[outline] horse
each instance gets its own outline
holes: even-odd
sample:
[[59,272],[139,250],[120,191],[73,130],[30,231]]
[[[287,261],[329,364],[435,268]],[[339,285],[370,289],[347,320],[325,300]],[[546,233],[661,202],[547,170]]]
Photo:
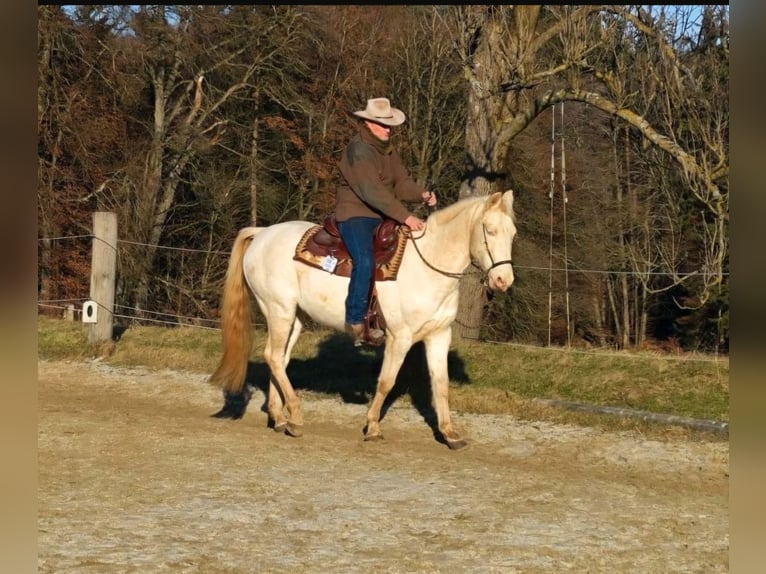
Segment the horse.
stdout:
[[[382,364],[377,381],[376,390],[367,410],[364,440],[373,441],[383,438],[380,428],[381,409],[408,352],[415,343],[423,341],[431,387],[431,398],[439,432],[449,448],[458,449],[468,444],[451,423],[448,396],[448,354],[452,336],[451,326],[457,316],[460,279],[471,265],[479,269],[486,287],[493,291],[507,292],[514,279],[511,255],[516,230],[513,206],[513,190],[484,196],[472,196],[431,212],[426,219],[425,230],[417,236],[409,228],[408,242],[395,280],[376,283],[377,300],[385,322],[385,339]],[[302,330],[299,309],[320,325],[343,332],[345,322],[345,301],[349,280],[293,259],[295,248],[301,238],[316,223],[294,220],[263,227],[247,227],[240,230],[234,242],[226,273],[221,313],[222,321],[223,355],[209,382],[223,390],[225,405],[215,417],[241,418],[252,393],[244,383],[253,342],[250,300],[252,294],[266,320],[268,335],[262,354],[270,372],[267,406],[269,425],[276,431],[294,437],[302,436],[304,421],[301,401],[286,373],[292,350]]]

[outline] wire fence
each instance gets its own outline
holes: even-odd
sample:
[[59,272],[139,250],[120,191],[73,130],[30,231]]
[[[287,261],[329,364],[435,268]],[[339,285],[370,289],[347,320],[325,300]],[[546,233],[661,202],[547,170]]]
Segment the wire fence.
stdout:
[[[682,279],[702,275],[704,272],[696,271],[688,273],[649,271],[631,271],[586,269],[570,266],[564,267],[521,265],[514,263],[514,269],[542,271],[549,272],[562,272],[588,274],[603,275],[608,276],[621,275],[641,277],[654,276],[663,276]],[[160,250],[211,254],[229,256],[231,251],[208,250],[157,245],[158,246],[127,240],[118,240],[118,244],[133,245],[143,247],[153,247]],[[94,239],[94,235],[75,235],[50,238],[39,238],[38,241],[54,241],[89,238]],[[723,272],[721,276],[728,277],[729,272]],[[111,246],[116,250],[117,246]]]
[[[212,330],[221,330],[221,323],[219,319],[178,315],[180,314],[140,309],[115,303],[112,314],[114,318],[124,320],[128,325],[149,323],[171,327],[185,327]],[[619,353],[619,357],[628,357],[638,359],[649,359],[647,352],[633,353],[623,350],[618,351],[610,349],[593,350],[551,345],[545,346],[482,339],[476,340],[483,343],[550,352],[561,352],[587,354]],[[649,275],[662,275],[678,277],[678,274],[651,272],[612,271],[587,269],[528,266],[514,264],[514,269],[554,272],[613,275],[635,275],[645,277]],[[90,300],[89,296],[77,298],[38,300],[38,309],[52,310],[62,316],[70,313],[76,318],[85,302]],[[678,355],[666,354],[651,355],[652,360],[659,358],[671,361],[689,361],[712,362],[728,361],[728,357],[717,353],[711,355],[692,352],[686,352]],[[214,254],[228,257],[232,252],[226,251],[207,250],[157,245],[155,249],[162,250]],[[45,238],[39,238],[38,241],[55,241],[96,238],[91,234]],[[118,244],[152,247],[150,245],[134,241],[118,240]],[[686,274],[687,277],[699,275],[699,272]],[[255,327],[265,327],[265,323],[256,323]],[[304,326],[309,330],[313,328],[310,323]],[[112,246],[116,251],[119,246]]]

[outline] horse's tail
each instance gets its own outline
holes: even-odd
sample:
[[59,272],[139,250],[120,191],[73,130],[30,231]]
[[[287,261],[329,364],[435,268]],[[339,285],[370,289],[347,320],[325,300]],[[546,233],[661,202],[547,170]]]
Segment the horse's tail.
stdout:
[[217,369],[210,377],[209,382],[223,389],[226,394],[240,394],[245,382],[249,356],[252,350],[253,336],[249,288],[244,278],[243,261],[244,253],[254,237],[261,228],[247,227],[239,232],[233,246],[226,274],[221,314],[222,320],[223,355]]

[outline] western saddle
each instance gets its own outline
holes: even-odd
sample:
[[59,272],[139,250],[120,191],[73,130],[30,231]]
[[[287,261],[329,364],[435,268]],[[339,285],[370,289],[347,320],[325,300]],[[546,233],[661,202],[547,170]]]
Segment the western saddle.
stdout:
[[[306,231],[297,245],[293,259],[342,277],[350,277],[353,264],[351,257],[338,229],[334,214],[325,216],[322,224],[311,227]],[[385,329],[385,320],[379,307],[375,285],[377,281],[395,280],[400,266],[407,240],[406,227],[391,219],[384,219],[375,230],[374,242],[375,262],[374,280],[371,285],[371,290],[365,324],[366,332],[373,328]]]

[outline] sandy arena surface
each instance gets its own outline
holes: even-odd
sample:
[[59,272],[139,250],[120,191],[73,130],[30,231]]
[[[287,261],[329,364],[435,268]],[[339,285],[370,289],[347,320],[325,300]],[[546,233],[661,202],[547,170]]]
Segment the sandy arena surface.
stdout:
[[365,573],[705,573],[728,572],[729,530],[728,493],[729,444],[725,442],[655,441],[637,434],[515,420],[511,417],[453,413],[453,421],[471,444],[456,452],[437,442],[424,418],[404,399],[395,402],[382,421],[383,441],[368,444],[361,439],[367,406],[313,395],[305,397],[305,435],[297,440],[267,429],[262,394],[255,395],[245,416],[239,422],[210,417],[222,406],[221,392],[206,384],[206,374],[114,368],[97,362],[40,362],[38,366],[39,425],[38,564],[40,573]]

